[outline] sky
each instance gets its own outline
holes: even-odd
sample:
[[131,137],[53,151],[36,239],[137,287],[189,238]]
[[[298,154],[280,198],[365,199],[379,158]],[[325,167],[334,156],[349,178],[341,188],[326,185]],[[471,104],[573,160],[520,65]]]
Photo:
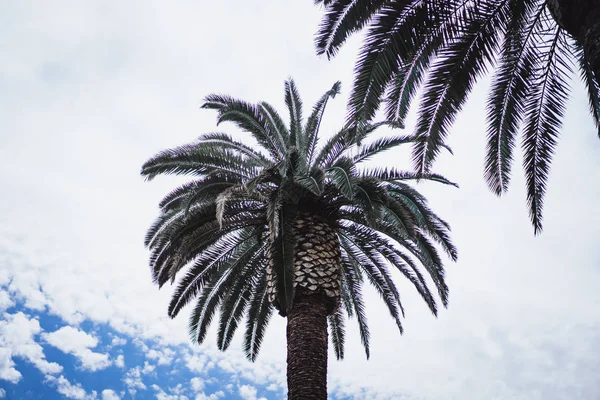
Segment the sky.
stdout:
[[[342,125],[360,36],[353,38],[332,61],[315,56],[313,39],[321,12],[311,1],[83,1],[24,1],[0,3],[0,346],[0,399],[277,399],[285,397],[285,319],[273,317],[257,361],[251,364],[243,355],[239,333],[227,353],[216,350],[214,328],[203,346],[190,344],[187,333],[188,308],[172,321],[166,315],[171,288],[157,289],[151,281],[143,235],[158,213],[158,200],[183,179],[168,177],[146,182],[138,175],[143,162],[160,150],[193,141],[199,134],[220,130],[244,137],[230,125],[217,126],[214,112],[198,109],[204,96],[218,92],[253,102],[264,100],[283,110],[283,82],[293,76],[308,108],[337,80],[342,80],[342,94],[330,103],[320,133],[326,138]],[[461,189],[430,184],[418,184],[435,211],[450,223],[460,260],[446,263],[451,304],[434,318],[409,284],[396,275],[407,313],[402,337],[374,291],[366,291],[367,316],[371,330],[371,358],[366,361],[354,320],[348,325],[345,360],[329,359],[329,390],[331,399],[474,400],[599,399],[600,285],[600,214],[596,211],[600,196],[600,145],[581,82],[575,78],[560,142],[550,176],[543,235],[534,237],[527,213],[520,159],[515,160],[511,189],[500,200],[488,191],[482,175],[485,144],[485,101],[489,80],[483,79],[453,126],[449,142],[455,155],[443,154],[434,169],[459,184]],[[409,149],[383,154],[378,164],[410,168]],[[414,111],[407,123],[407,134],[414,126]]]

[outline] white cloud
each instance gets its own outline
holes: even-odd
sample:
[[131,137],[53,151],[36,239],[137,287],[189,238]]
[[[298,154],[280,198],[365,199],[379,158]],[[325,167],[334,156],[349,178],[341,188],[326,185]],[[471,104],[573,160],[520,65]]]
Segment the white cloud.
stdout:
[[21,312],[13,314],[4,313],[3,318],[0,322],[0,378],[8,381],[14,383],[18,382],[22,377],[21,373],[14,368],[15,364],[12,358],[16,356],[24,359],[31,363],[44,374],[54,374],[62,372],[62,366],[56,363],[47,361],[44,354],[42,346],[35,341],[35,337],[42,331],[38,320],[34,318],[30,318]]
[[8,292],[4,291],[5,290],[0,290],[0,312],[1,312],[11,307],[15,304],[14,302],[11,298]]
[[111,389],[104,389],[102,392],[102,400],[121,400],[121,396]]
[[195,377],[190,380],[190,384],[193,391],[196,392],[203,390],[204,386],[204,383],[200,378],[196,377]]
[[138,389],[141,390],[145,390],[146,386],[143,382],[141,375],[141,369],[138,365],[137,367],[131,369],[127,372],[125,377],[123,381],[127,387],[129,392],[132,396],[136,393]]
[[5,398],[6,396],[6,391],[4,389],[0,388],[0,398]]
[[186,391],[186,388],[185,388],[182,383],[178,384],[174,387],[169,387],[170,392],[174,394],[181,395]]
[[151,365],[146,361],[145,360],[144,365],[141,371],[144,374],[148,374],[154,371],[156,367],[156,365]]
[[152,387],[155,391],[157,400],[188,400],[190,399],[186,396],[179,393],[169,394],[168,394],[161,388],[157,385],[153,383]]
[[94,391],[88,394],[83,387],[79,383],[73,384],[71,383],[62,375],[57,378],[48,374],[46,377],[46,381],[50,383],[56,385],[57,392],[70,399],[83,400],[97,400],[97,393]]
[[161,350],[150,349],[146,354],[146,357],[152,360],[157,360],[158,365],[166,365],[171,363],[175,355],[174,351],[168,348],[165,348]]
[[50,333],[44,333],[42,336],[46,342],[66,353],[71,354],[78,358],[81,363],[82,368],[92,371],[96,371],[104,369],[111,365],[111,362],[108,354],[94,352],[89,349],[98,346],[98,339],[94,336],[76,328],[69,326],[64,326],[58,330]]
[[217,394],[213,393],[213,394],[208,395],[203,392],[203,393],[196,394],[195,399],[196,400],[216,400],[220,398]]
[[273,383],[269,384],[266,388],[266,390],[271,391],[275,391],[279,390],[279,389],[278,385],[277,385]]
[[111,345],[112,347],[117,346],[122,346],[126,344],[127,342],[128,341],[124,338],[121,338],[116,336],[112,338]]
[[204,355],[200,355],[187,353],[184,357],[185,362],[188,369],[193,372],[204,373],[204,374],[208,372],[214,366],[214,362],[210,361],[209,360],[208,356]]
[[133,340],[134,345],[145,353],[146,353],[149,351],[149,347],[147,346],[145,342],[137,337],[136,336]]
[[249,385],[241,385],[238,390],[239,395],[245,400],[257,400],[257,391],[256,387]]
[[117,356],[117,357],[114,361],[115,366],[119,367],[120,368],[124,368],[125,364],[124,359],[124,355],[121,354]]

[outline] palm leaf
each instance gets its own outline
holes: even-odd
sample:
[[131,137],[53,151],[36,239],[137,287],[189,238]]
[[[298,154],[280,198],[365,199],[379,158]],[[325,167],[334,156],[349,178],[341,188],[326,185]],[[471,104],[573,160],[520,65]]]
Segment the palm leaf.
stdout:
[[[547,37],[547,56],[542,67],[531,82],[533,88],[531,96],[525,106],[526,122],[524,136],[522,145],[524,153],[523,167],[524,165],[527,191],[527,201],[530,217],[536,234],[541,232],[543,203],[549,172],[550,163],[554,152],[565,108],[566,95],[569,89],[566,80],[566,63],[561,60],[564,56],[561,38],[564,33],[560,28],[556,28],[550,35],[546,34],[543,26],[541,26],[539,35]],[[536,51],[540,51],[538,47]]]

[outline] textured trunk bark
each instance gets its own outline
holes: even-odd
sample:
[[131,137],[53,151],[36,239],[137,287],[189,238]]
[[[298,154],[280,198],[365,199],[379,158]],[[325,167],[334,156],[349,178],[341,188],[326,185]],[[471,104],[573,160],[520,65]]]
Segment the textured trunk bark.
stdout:
[[545,0],[557,24],[564,29],[583,46],[586,59],[594,72],[596,80],[600,82],[600,0]]
[[327,400],[327,317],[326,296],[322,294],[303,294],[304,289],[299,289],[296,293],[293,306],[287,317],[287,368],[288,400]]

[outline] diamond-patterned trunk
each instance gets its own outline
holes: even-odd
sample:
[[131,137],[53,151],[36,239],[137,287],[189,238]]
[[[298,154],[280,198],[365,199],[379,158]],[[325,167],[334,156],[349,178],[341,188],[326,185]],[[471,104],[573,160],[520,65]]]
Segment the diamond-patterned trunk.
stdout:
[[[341,277],[341,258],[338,238],[335,232],[325,219],[311,214],[299,214],[294,223],[294,232],[296,239],[294,262],[294,284],[295,296],[301,294],[305,295],[322,294],[326,297],[327,314],[331,314],[339,304]],[[270,260],[267,269],[267,279],[269,300],[276,308],[280,309],[277,302],[277,291],[272,262]]]

